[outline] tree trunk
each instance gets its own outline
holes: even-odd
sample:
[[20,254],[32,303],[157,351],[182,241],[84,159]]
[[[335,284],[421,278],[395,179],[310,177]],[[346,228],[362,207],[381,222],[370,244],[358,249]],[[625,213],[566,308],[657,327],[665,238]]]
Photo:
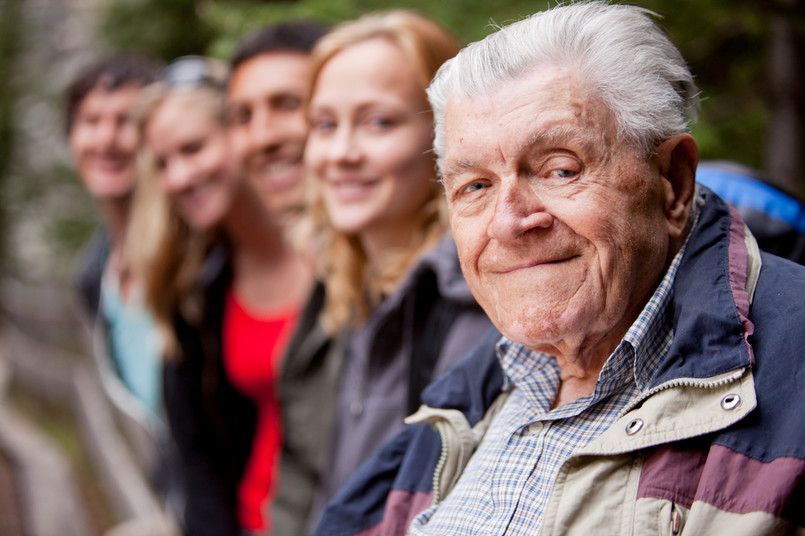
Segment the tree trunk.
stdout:
[[770,25],[768,67],[769,101],[769,124],[767,132],[766,157],[766,169],[774,182],[785,189],[805,196],[805,185],[803,179],[803,163],[805,152],[805,106],[802,99],[805,94],[805,76],[802,32],[797,22],[803,10],[803,0],[776,0],[767,4],[770,14]]

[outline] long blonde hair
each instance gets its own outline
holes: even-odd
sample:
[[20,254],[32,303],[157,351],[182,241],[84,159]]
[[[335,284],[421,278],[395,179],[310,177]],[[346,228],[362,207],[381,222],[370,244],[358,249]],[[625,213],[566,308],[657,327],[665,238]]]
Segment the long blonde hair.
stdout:
[[[346,327],[355,327],[363,323],[379,303],[397,286],[419,256],[434,245],[447,229],[445,204],[441,185],[434,179],[429,199],[418,211],[412,225],[415,231],[409,246],[396,255],[376,273],[370,273],[365,252],[357,237],[339,232],[331,225],[317,181],[309,181],[309,216],[311,228],[320,242],[319,269],[327,291],[326,301],[321,319],[326,330],[332,334]],[[442,63],[456,54],[461,48],[460,42],[444,28],[420,14],[405,10],[394,10],[368,14],[337,26],[317,43],[311,54],[311,96],[322,67],[340,51],[364,41],[377,38],[386,39],[399,48],[414,65],[423,94],[431,79]]]
[[191,105],[200,113],[208,114],[225,126],[225,103],[222,89],[208,84],[173,86],[159,81],[144,89],[135,117],[140,134],[141,143],[138,155],[139,175],[125,241],[125,258],[135,277],[143,283],[145,288],[145,301],[152,313],[164,344],[164,356],[168,359],[179,357],[179,347],[173,324],[175,314],[181,314],[188,322],[197,323],[202,315],[200,298],[195,291],[202,265],[214,245],[223,239],[219,230],[200,231],[191,229],[177,212],[157,181],[153,156],[143,140],[143,134],[150,117],[169,97]]

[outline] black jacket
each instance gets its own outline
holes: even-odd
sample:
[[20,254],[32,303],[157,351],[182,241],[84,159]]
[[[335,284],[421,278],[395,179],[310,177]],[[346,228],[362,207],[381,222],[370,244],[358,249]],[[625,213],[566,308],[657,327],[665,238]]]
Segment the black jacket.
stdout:
[[256,408],[252,402],[235,389],[227,377],[223,365],[221,335],[226,294],[231,283],[232,275],[226,250],[214,250],[203,267],[197,290],[201,313],[199,322],[190,322],[177,311],[173,322],[181,353],[179,357],[166,363],[164,371],[164,389],[165,405],[171,432],[180,457],[186,497],[183,522],[185,534],[189,536],[237,536],[240,532],[237,513],[237,489],[249,457],[256,426]]

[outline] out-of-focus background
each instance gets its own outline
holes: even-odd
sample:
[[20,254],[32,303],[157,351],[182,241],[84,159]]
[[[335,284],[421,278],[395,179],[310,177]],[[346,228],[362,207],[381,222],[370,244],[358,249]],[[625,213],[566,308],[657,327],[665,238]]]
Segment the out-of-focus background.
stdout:
[[[495,28],[555,3],[542,0],[385,1],[381,0],[0,0],[0,398],[0,535],[100,535],[130,518],[147,515],[155,505],[137,470],[142,457],[136,436],[116,414],[102,390],[88,348],[89,335],[79,319],[70,281],[76,257],[98,223],[92,202],[74,177],[66,145],[62,96],[66,84],[82,64],[106,52],[123,49],[141,51],[165,61],[184,54],[205,54],[226,59],[240,37],[260,25],[290,18],[312,18],[333,24],[376,9],[413,8],[442,22],[466,43],[482,38]],[[805,0],[639,0],[633,2],[662,14],[661,22],[690,64],[705,98],[694,132],[704,159],[732,160],[763,172],[776,186],[805,197]]]

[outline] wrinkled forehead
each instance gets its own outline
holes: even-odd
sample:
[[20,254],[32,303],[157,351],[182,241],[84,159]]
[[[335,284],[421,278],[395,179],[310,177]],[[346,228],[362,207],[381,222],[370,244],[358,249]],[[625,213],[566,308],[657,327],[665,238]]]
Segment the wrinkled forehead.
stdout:
[[588,148],[592,146],[605,147],[614,145],[620,137],[615,116],[602,101],[598,98],[568,70],[551,68],[538,70],[482,94],[471,96],[455,94],[448,99],[445,106],[443,126],[442,174],[449,174],[451,166],[462,165],[462,161],[490,158],[498,156],[508,159],[536,147]]

